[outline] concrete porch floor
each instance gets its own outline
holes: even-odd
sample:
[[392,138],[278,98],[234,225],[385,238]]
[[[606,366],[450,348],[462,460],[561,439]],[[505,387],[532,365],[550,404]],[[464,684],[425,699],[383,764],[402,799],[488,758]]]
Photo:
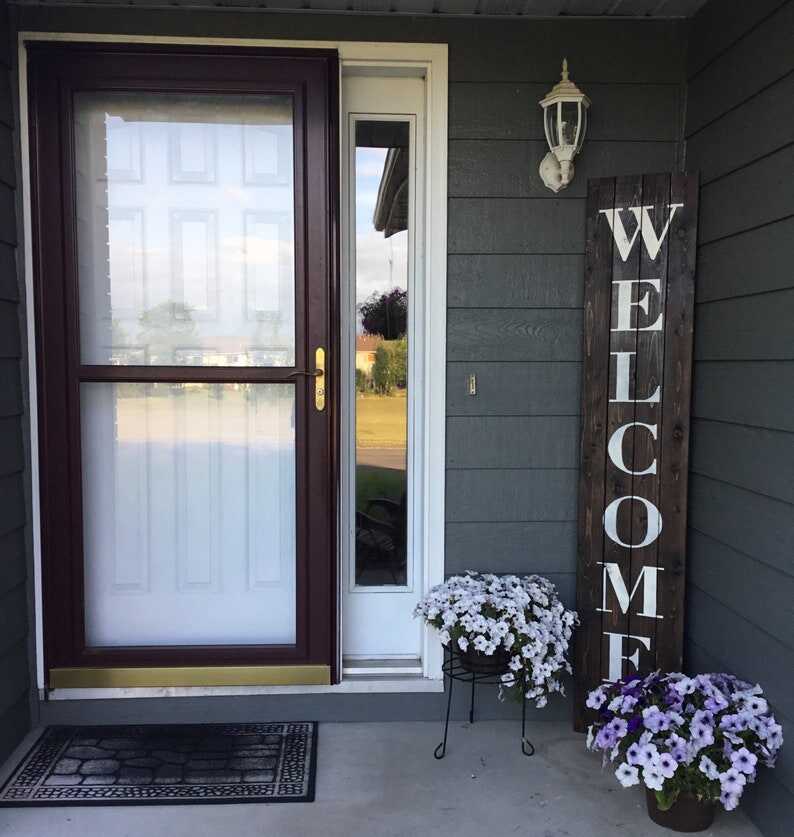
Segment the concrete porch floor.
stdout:
[[[538,751],[529,759],[520,754],[518,721],[484,721],[473,724],[451,723],[446,759],[439,762],[432,755],[442,729],[439,723],[320,724],[316,802],[309,804],[274,804],[86,807],[80,808],[0,808],[0,835],[19,837],[233,837],[358,837],[511,837],[518,834],[527,837],[659,837],[672,833],[653,824],[646,815],[643,794],[638,788],[623,791],[609,771],[601,771],[599,757],[584,750],[584,738],[572,732],[568,724],[549,722],[529,724],[528,732]],[[741,812],[718,813],[713,829],[705,834],[723,837],[756,837],[760,834]],[[33,733],[18,749],[15,758],[23,753],[34,739]],[[0,771],[0,782],[5,781],[14,758]]]

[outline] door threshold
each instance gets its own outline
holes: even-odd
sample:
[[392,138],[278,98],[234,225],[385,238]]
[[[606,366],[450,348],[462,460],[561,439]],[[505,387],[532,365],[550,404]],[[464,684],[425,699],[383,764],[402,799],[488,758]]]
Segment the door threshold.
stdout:
[[400,658],[353,658],[345,657],[343,661],[342,672],[343,678],[365,676],[388,677],[423,676],[422,660],[416,657]]
[[47,701],[73,701],[77,700],[200,697],[318,694],[440,693],[444,691],[444,680],[412,675],[358,675],[344,675],[342,682],[332,685],[305,685],[178,687],[88,688],[67,688],[39,690],[40,699]]

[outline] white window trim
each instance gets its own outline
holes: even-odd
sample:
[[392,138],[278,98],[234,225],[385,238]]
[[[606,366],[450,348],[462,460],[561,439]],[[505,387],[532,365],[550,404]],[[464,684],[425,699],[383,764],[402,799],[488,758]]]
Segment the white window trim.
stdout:
[[[274,47],[338,50],[341,72],[360,72],[370,74],[376,69],[385,74],[424,74],[426,102],[425,231],[426,322],[431,325],[426,331],[423,363],[425,398],[423,444],[423,473],[416,476],[421,480],[424,505],[421,511],[423,567],[422,590],[427,590],[444,578],[445,522],[446,271],[447,257],[447,149],[448,49],[446,44],[292,40],[284,39],[206,38],[22,31],[18,33],[18,53],[23,216],[23,242],[27,325],[34,567],[36,667],[39,691],[44,687],[40,507],[36,365],[28,109],[27,41]],[[442,656],[440,642],[430,629],[425,629],[422,652],[424,681],[395,681],[378,687],[349,680],[330,687],[291,687],[291,693],[402,691],[435,691],[442,688]],[[207,689],[177,688],[171,689],[97,690],[97,697],[146,697],[151,693],[190,696],[219,692]],[[60,690],[65,698],[90,697],[84,690]],[[279,687],[263,687],[246,693],[271,693]],[[240,693],[238,688],[222,691],[226,694]]]

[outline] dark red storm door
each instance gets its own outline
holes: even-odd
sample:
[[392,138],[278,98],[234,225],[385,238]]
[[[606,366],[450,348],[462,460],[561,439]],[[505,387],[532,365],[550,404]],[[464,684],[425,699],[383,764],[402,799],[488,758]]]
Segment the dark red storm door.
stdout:
[[320,51],[32,44],[29,51],[34,253],[36,290],[46,671],[50,687],[320,683],[335,679],[335,334],[337,178],[337,54]]

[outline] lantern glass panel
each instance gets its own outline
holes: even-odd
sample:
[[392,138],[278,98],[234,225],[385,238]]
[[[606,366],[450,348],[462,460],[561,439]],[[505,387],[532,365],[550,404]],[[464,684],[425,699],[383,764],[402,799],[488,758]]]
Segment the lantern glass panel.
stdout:
[[549,145],[552,149],[558,145],[557,136],[557,105],[553,104],[544,108],[544,125],[547,141]]
[[581,127],[579,133],[576,151],[577,155],[580,152],[583,145],[588,125],[588,108],[582,103],[581,110]]
[[577,130],[579,119],[579,112],[578,103],[574,101],[563,101],[558,106],[560,109],[560,124],[559,129],[560,137],[559,144],[564,145],[575,145],[577,137]]

